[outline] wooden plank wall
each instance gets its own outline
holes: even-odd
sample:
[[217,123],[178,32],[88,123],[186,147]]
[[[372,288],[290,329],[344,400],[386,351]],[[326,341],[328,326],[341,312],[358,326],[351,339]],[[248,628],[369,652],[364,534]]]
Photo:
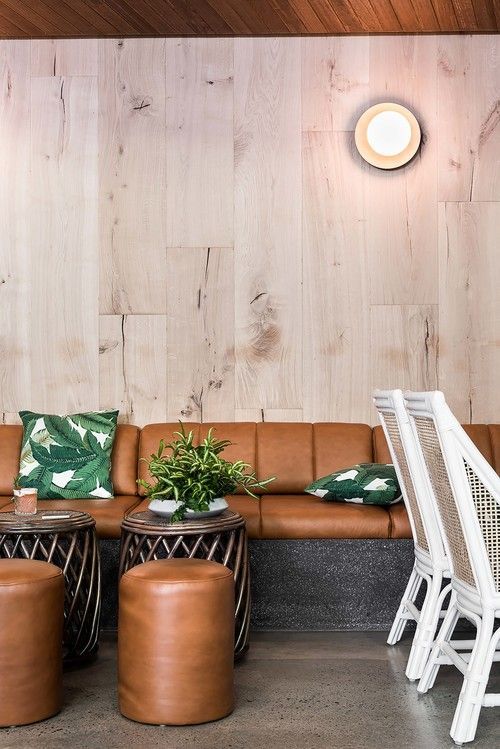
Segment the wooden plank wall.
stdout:
[[[442,388],[462,422],[500,422],[500,293],[500,35],[309,38],[0,41],[0,224],[0,411],[4,422],[15,421],[18,408],[58,411],[120,407],[122,420],[140,424],[160,420],[376,421],[369,397],[373,387]],[[411,107],[421,122],[425,141],[419,155],[407,168],[391,174],[375,170],[361,160],[352,141],[356,120],[367,105],[391,99]]]

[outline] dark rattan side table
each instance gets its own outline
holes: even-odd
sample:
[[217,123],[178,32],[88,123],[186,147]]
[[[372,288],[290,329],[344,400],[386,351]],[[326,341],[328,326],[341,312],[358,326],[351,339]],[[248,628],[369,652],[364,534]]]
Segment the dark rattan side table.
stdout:
[[122,523],[120,566],[120,576],[129,569],[139,564],[152,560],[178,557],[207,559],[222,563],[234,572],[236,606],[235,617],[235,659],[241,658],[248,648],[248,641],[250,618],[250,584],[247,535],[244,519],[237,513],[227,509],[217,517],[190,520],[174,523],[147,510],[126,516]]
[[[0,558],[27,558],[51,562],[62,569],[65,579],[64,626],[64,659],[66,663],[79,663],[96,653],[98,648],[101,600],[100,585],[100,559],[94,519],[86,513],[77,511],[44,511],[40,509],[35,516],[20,516],[13,513],[0,513]],[[51,519],[42,519],[45,514],[50,515]]]

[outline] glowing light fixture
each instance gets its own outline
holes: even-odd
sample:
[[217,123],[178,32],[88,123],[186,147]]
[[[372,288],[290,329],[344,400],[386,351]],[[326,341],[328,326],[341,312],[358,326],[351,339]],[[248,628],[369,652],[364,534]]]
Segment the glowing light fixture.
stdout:
[[393,169],[402,166],[410,161],[418,150],[421,140],[421,132],[418,122],[412,112],[400,105],[393,103],[380,103],[366,110],[358,120],[355,131],[355,143],[360,154],[369,164],[382,169]]

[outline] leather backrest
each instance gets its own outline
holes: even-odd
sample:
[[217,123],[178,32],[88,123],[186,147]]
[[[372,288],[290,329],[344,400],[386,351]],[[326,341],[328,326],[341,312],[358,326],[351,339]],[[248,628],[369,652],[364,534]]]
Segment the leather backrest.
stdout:
[[274,494],[290,494],[303,493],[304,489],[313,479],[313,426],[309,423],[257,423],[257,474],[260,480],[274,476],[276,480],[269,484],[268,492]]
[[319,478],[328,474],[359,463],[369,463],[373,460],[372,437],[372,428],[366,424],[346,423],[315,423],[313,427],[314,479]]
[[136,425],[123,424],[119,424],[116,431],[111,458],[111,476],[115,495],[134,495],[138,493],[137,476],[137,464],[140,430]]
[[[199,441],[201,442],[207,435],[210,428],[213,428],[213,436],[218,439],[230,440],[233,444],[225,449],[222,456],[225,460],[232,462],[237,460],[241,460],[249,464],[252,468],[256,468],[256,423],[242,422],[229,422],[225,423],[204,423],[199,425]],[[240,488],[236,491],[236,494],[245,494],[244,490]]]
[[[137,494],[137,458],[140,429],[133,425],[118,425],[111,459],[111,474],[115,494]],[[19,471],[19,467],[23,428],[21,424],[17,425],[0,425],[0,496],[12,496],[13,480]]]
[[[474,424],[470,425],[462,425],[465,431],[489,463],[498,471],[500,464],[500,425],[495,425]],[[386,440],[381,426],[377,425],[373,430],[374,462],[383,463],[388,463],[392,462]],[[497,446],[497,463],[495,463],[495,445],[492,440],[496,437],[498,441]]]
[[490,440],[492,452],[492,464],[497,473],[500,473],[500,424],[496,424],[494,425],[489,425],[489,430]]
[[23,431],[22,424],[16,424],[14,425],[0,425],[0,495],[5,496],[12,496],[13,488],[13,481],[19,472],[20,455]]
[[[160,440],[168,443],[176,439],[174,433],[179,431],[180,427],[178,422],[172,423],[156,423],[147,425],[141,430],[139,442],[138,478],[150,482],[151,478],[146,464],[152,454],[157,452]],[[199,434],[199,423],[184,423],[185,432],[193,431],[195,443],[198,444]],[[139,487],[139,493],[142,497],[146,493],[143,487]]]
[[378,463],[392,463],[392,459],[389,450],[385,436],[381,425],[378,425],[373,428],[373,462]]
[[493,465],[493,459],[492,448],[490,438],[490,433],[488,425],[482,424],[473,424],[469,425],[463,425],[464,430],[482,454],[491,465]]

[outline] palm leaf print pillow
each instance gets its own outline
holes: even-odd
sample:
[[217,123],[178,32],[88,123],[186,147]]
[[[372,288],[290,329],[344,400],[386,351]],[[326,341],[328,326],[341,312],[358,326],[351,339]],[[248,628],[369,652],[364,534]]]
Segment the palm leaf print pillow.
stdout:
[[24,428],[20,462],[19,485],[23,488],[36,488],[40,498],[51,499],[109,498],[113,496],[113,488],[110,474],[112,449],[116,430],[118,411],[81,413],[63,416],[42,414],[21,410],[20,415]]
[[390,464],[358,464],[319,479],[310,484],[304,491],[319,497],[326,501],[334,501],[363,504],[382,505],[393,504],[401,500],[402,496],[394,466]]

